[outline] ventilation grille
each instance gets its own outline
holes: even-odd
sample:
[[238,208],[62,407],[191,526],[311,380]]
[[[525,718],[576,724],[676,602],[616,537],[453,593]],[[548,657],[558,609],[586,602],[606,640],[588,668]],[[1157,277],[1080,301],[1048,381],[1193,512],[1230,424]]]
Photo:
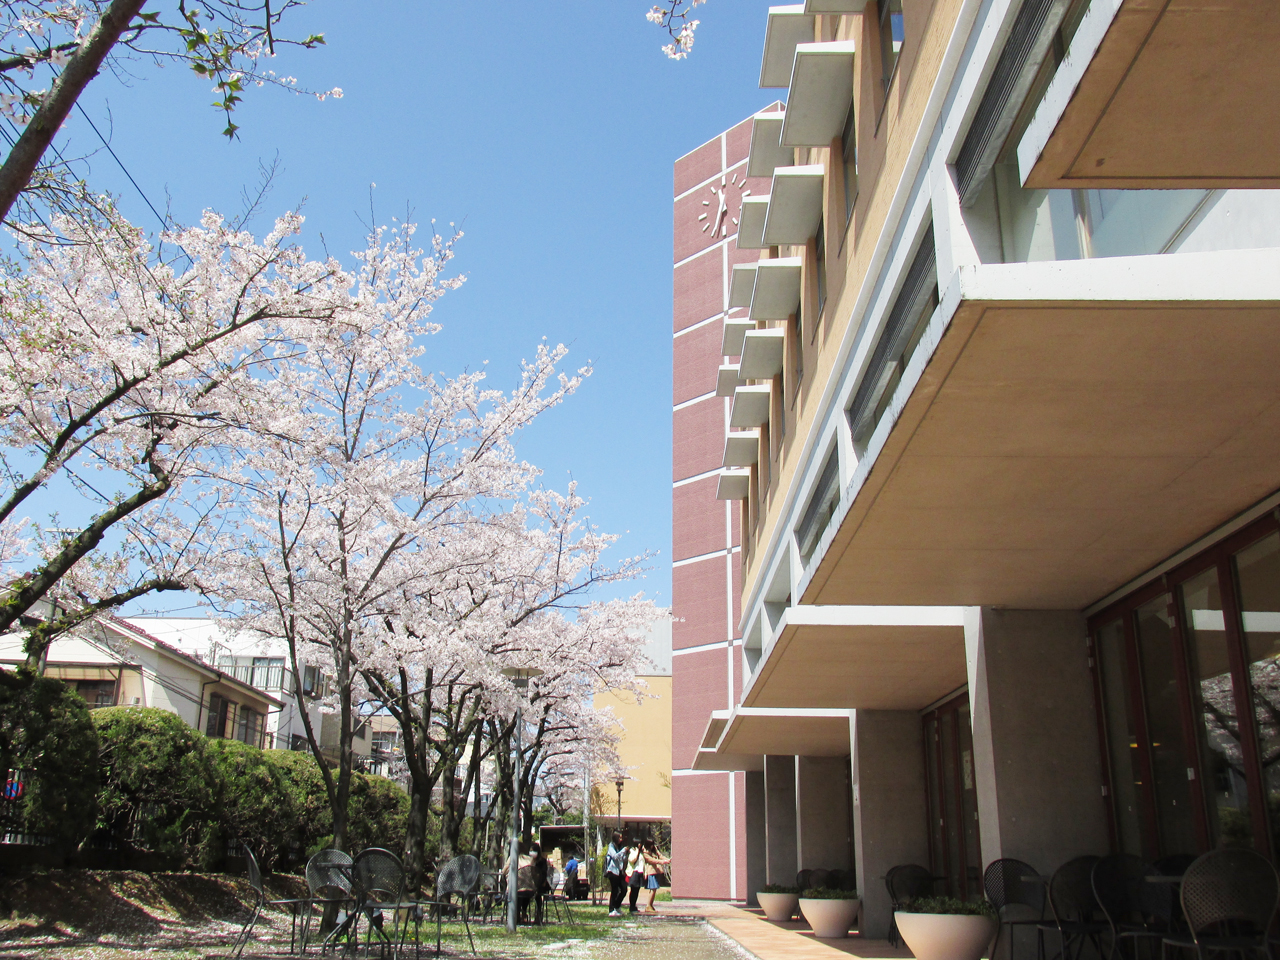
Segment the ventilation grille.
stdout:
[[1025,0],[1017,16],[954,165],[961,205],[970,206],[992,167],[1014,122],[1029,89],[1048,51],[1066,10],[1066,0]]

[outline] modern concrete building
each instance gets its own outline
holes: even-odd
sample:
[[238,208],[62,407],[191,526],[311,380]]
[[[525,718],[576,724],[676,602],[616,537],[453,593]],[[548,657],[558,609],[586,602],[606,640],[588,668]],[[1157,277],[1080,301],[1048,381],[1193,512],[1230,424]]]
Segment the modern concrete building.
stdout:
[[[701,657],[724,657],[729,709],[710,712],[705,687],[682,686],[678,638],[675,717],[678,783],[726,783],[740,841],[704,867],[740,878],[721,895],[745,899],[766,879],[790,883],[800,867],[854,867],[864,899],[864,933],[883,937],[891,915],[882,877],[896,863],[928,864],[955,896],[978,896],[986,864],[1012,855],[1048,874],[1073,855],[1126,850],[1150,859],[1242,842],[1274,858],[1280,830],[1280,192],[1280,123],[1280,8],[1267,4],[1153,5],[1134,0],[812,0],[768,11],[760,85],[787,89],[785,111],[759,114],[744,133],[752,194],[719,258],[725,315],[718,388],[725,429],[676,430],[676,479],[714,485],[732,510],[724,530],[741,532],[741,584],[723,637]],[[676,318],[706,311],[677,273]],[[709,712],[692,757],[680,723]],[[702,249],[680,243],[681,200],[677,201],[677,263]],[[677,545],[682,529],[681,484],[676,485]],[[675,835],[686,811],[677,792]]]

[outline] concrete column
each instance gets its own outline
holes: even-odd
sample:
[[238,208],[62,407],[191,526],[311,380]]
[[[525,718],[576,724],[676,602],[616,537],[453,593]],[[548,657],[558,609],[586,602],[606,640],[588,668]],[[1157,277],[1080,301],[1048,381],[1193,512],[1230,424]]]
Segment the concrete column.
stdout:
[[766,882],[793,885],[798,868],[796,834],[795,758],[790,756],[766,756],[764,773],[766,833]]
[[1076,611],[1031,611],[972,608],[966,613],[965,632],[973,729],[975,774],[984,865],[1002,857],[1020,858],[1047,876],[1068,859],[1082,854],[1107,854],[1108,846],[1093,688],[1088,666],[1085,619]]
[[765,775],[763,771],[747,771],[745,776],[746,860],[746,870],[747,888],[745,892],[745,899],[748,906],[758,906],[756,894],[767,882],[767,851],[766,830]]
[[858,887],[863,903],[861,933],[869,939],[885,939],[893,915],[884,877],[892,866],[915,863],[928,866],[927,813],[921,718],[917,711],[857,711],[853,721],[853,753],[854,849]]
[[798,869],[848,869],[851,864],[851,788],[849,780],[849,759],[845,757],[796,757],[797,834]]

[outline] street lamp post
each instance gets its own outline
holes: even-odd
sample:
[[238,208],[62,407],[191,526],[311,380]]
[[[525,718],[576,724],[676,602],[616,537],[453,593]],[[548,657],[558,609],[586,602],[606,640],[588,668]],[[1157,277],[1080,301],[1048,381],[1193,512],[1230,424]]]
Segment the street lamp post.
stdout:
[[[507,928],[508,932],[515,933],[517,929],[519,837],[519,828],[521,808],[522,748],[522,693],[518,699],[515,721],[515,752],[513,798],[511,824],[509,862]],[[537,668],[525,668],[507,667],[500,672],[511,680],[518,691],[526,690],[529,680],[542,675],[544,671]]]
[[620,778],[615,781],[618,800],[617,829],[619,833],[622,829],[622,793],[624,785],[624,779]]

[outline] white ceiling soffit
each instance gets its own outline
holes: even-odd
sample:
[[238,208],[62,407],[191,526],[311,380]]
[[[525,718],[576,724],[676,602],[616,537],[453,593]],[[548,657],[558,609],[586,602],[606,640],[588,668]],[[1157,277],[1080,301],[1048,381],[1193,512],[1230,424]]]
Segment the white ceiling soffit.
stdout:
[[826,147],[842,133],[852,100],[855,46],[854,41],[836,41],[821,43],[803,43],[796,47],[788,101],[781,141],[785,147]]
[[755,321],[747,317],[729,318],[723,322],[722,347],[722,356],[732,357],[741,355],[744,335],[749,330],[755,329]]
[[791,257],[760,261],[757,265],[756,281],[753,292],[750,314],[751,320],[783,320],[793,315],[799,303],[801,287],[801,257]]
[[862,13],[868,0],[805,0],[805,12],[812,14],[821,14]]
[[756,429],[729,432],[726,436],[724,463],[724,467],[748,467],[758,461],[759,451],[760,431]]
[[823,164],[814,164],[805,166],[781,167],[775,171],[767,218],[762,237],[764,245],[796,244],[802,245],[815,236],[823,211]]
[[736,241],[738,249],[764,249],[767,245],[763,239],[764,228],[768,211],[769,197],[748,196],[743,199],[740,214],[740,221]]
[[741,385],[735,391],[729,424],[731,428],[756,428],[768,422],[771,402],[771,385]]
[[740,383],[739,364],[721,365],[718,369],[716,395],[722,397],[732,397],[737,387]]
[[741,500],[748,498],[750,485],[750,469],[725,469],[720,472],[718,482],[716,498],[720,500]]
[[767,24],[759,87],[766,88],[787,87],[791,79],[792,63],[797,45],[814,41],[814,15],[805,13],[805,4],[800,4],[770,7]]
[[732,269],[729,290],[728,309],[743,308],[749,307],[755,282],[757,263],[736,264]]
[[745,335],[740,367],[740,375],[744,380],[753,379],[764,380],[773,378],[782,371],[786,331],[782,329],[750,330]]
[[794,152],[792,148],[781,146],[781,136],[785,115],[781,110],[756,114],[753,118],[751,141],[746,172],[748,177],[770,177],[775,167],[782,165],[788,165],[794,163]]
[[720,738],[731,716],[732,711],[725,709],[711,711],[701,744],[701,749],[714,749]]

